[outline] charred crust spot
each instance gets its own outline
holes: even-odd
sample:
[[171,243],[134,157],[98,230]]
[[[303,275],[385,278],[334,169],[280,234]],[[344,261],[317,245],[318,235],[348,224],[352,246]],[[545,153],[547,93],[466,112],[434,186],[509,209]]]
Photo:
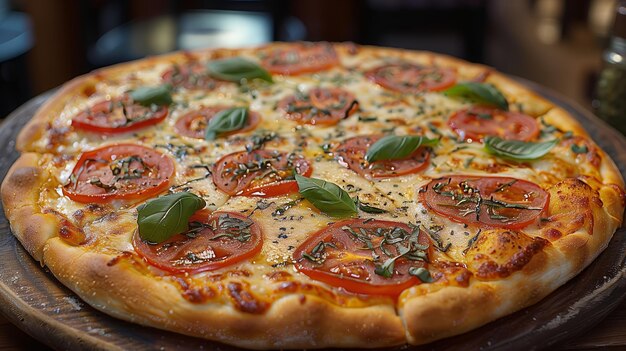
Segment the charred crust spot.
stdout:
[[211,281],[214,282],[218,282],[230,277],[249,277],[251,276],[251,272],[247,270],[243,269],[239,270],[234,270],[230,271],[220,274],[214,274],[206,277]]
[[265,275],[265,279],[266,278],[272,281],[278,282],[289,281],[292,276],[291,274],[285,271],[275,271]]
[[76,246],[82,245],[87,243],[89,239],[82,229],[78,227],[74,224],[68,220],[66,216],[52,209],[44,209],[42,212],[45,214],[51,214],[55,216],[59,222],[59,229],[58,234],[61,239],[65,242],[71,245]]
[[104,211],[104,207],[102,205],[94,203],[91,203],[86,206],[86,210],[92,213],[99,213]]
[[236,282],[230,282],[227,286],[227,290],[234,303],[236,308],[243,312],[247,313],[256,314],[260,314],[265,312],[269,306],[266,302],[258,300],[242,283]]
[[433,273],[434,279],[439,283],[443,283],[449,285],[464,287],[468,287],[471,278],[473,274],[462,264],[458,262],[441,261],[437,261],[432,263],[429,267]]
[[88,97],[92,96],[96,91],[96,89],[94,85],[93,84],[89,84],[85,86],[84,86],[81,92],[83,96]]
[[107,261],[107,266],[111,267],[117,264],[123,259],[129,259],[133,257],[133,253],[128,251],[125,251],[118,255],[112,259],[108,262]]
[[199,304],[204,303],[213,298],[217,296],[216,290],[212,287],[206,284],[201,284],[198,286],[182,278],[173,278],[178,284],[181,291],[181,295],[188,301],[192,303]]
[[550,228],[544,232],[544,235],[550,240],[556,240],[562,237],[563,234],[558,229],[554,228]]

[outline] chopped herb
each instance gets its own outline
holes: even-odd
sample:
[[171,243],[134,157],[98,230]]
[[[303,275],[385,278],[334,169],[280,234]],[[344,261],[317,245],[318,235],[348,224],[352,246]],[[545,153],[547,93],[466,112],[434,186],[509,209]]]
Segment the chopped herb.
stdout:
[[426,268],[422,267],[411,267],[408,272],[410,275],[418,277],[422,283],[432,283],[434,280],[431,275],[429,271]]
[[468,240],[468,242],[467,246],[463,251],[464,256],[473,246],[478,239],[480,234],[481,234],[481,230],[479,229],[475,236],[474,236]]
[[583,154],[588,153],[589,150],[588,149],[586,145],[582,145],[580,146],[576,144],[573,144],[571,147],[572,152],[576,153],[577,154]]
[[355,197],[354,200],[355,203],[360,210],[364,212],[374,214],[378,214],[387,212],[386,210],[371,206],[368,205],[361,202],[360,201],[358,197]]

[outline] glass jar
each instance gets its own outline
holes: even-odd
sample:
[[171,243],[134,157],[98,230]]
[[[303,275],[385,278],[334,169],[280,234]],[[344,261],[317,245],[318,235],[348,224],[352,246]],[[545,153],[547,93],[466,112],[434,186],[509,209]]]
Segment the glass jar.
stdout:
[[600,74],[596,91],[596,101],[594,101],[594,107],[596,114],[621,132],[626,136],[626,7],[625,3],[620,1],[620,6],[618,6],[613,32],[608,49],[604,52],[603,59],[604,63],[603,68]]

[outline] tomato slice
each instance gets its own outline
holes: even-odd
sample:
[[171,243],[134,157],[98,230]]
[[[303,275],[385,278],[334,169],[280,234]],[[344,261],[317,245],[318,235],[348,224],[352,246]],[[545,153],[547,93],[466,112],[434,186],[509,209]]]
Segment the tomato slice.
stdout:
[[332,45],[328,43],[317,43],[302,42],[285,44],[277,47],[275,46],[261,50],[259,54],[263,66],[270,72],[275,74],[294,75],[316,72],[328,69],[339,64],[337,55]]
[[234,212],[217,212],[210,215],[203,221],[191,221],[187,232],[177,234],[160,244],[152,244],[142,240],[136,231],[133,240],[133,245],[137,253],[145,259],[151,265],[172,273],[195,273],[214,270],[226,267],[253,257],[259,253],[262,247],[262,236],[260,226],[250,218]]
[[182,87],[189,90],[214,90],[221,82],[210,76],[209,72],[203,63],[197,61],[193,61],[181,65],[175,64],[169,69],[163,73],[161,77],[163,82],[171,85],[176,88]]
[[497,136],[503,139],[511,140],[530,141],[535,139],[539,136],[540,130],[539,126],[535,118],[521,113],[504,111],[495,108],[485,107],[472,107],[472,108],[459,111],[452,115],[448,121],[448,125],[463,139],[467,141],[482,141],[485,136]]
[[412,155],[405,159],[397,160],[383,160],[370,163],[364,160],[365,155],[369,147],[381,138],[381,134],[371,136],[358,136],[347,139],[337,146],[334,151],[335,156],[340,164],[351,169],[360,175],[367,178],[385,178],[396,177],[421,171],[429,165],[430,153],[428,148],[422,147],[418,148]]
[[316,125],[316,124],[331,125],[337,124],[340,120],[346,118],[358,109],[358,102],[352,93],[339,88],[315,88],[310,90],[305,94],[297,94],[284,98],[278,103],[278,107],[284,111],[288,119],[296,121],[300,123]]
[[[426,268],[426,263],[431,255],[431,247],[428,237],[420,230],[399,222],[365,219],[350,219],[335,223],[313,234],[299,247],[295,250],[293,255],[296,269],[313,279],[318,280],[354,293],[397,296],[404,290],[421,282],[418,278],[409,274],[410,267]],[[391,267],[388,266],[388,277],[376,272],[392,257],[397,257]],[[399,251],[401,246],[411,250],[403,255]],[[417,255],[421,255],[422,259],[416,259]]]
[[156,124],[164,120],[168,114],[168,106],[158,106],[146,107],[132,102],[132,100],[128,95],[117,99],[101,101],[88,108],[74,116],[71,123],[74,128],[90,132],[96,132],[110,134],[123,133],[139,129]]
[[455,84],[456,80],[456,73],[453,69],[440,67],[428,66],[424,66],[408,63],[400,63],[398,64],[390,64],[374,68],[366,73],[366,77],[378,84],[388,89],[403,93],[419,93],[429,91],[441,91]]
[[126,200],[133,199],[143,199],[152,197],[166,189],[175,170],[175,164],[169,157],[147,147],[131,144],[118,144],[89,151],[82,154],[72,172],[69,183],[63,187],[63,193],[74,201],[86,203],[93,202],[103,202],[116,199]]
[[[230,107],[222,106],[215,106],[211,107],[206,107],[188,113],[179,118],[174,126],[177,133],[193,138],[204,139],[206,127],[210,119],[214,117],[219,112]],[[246,124],[242,129],[223,134],[227,136],[252,130],[260,123],[261,118],[259,114],[250,110]]]
[[500,228],[519,229],[524,227],[535,221],[545,209],[549,201],[549,194],[536,184],[524,180],[507,177],[488,177],[456,175],[432,180],[429,184],[421,188],[419,196],[420,200],[426,207],[439,214],[461,223],[474,224]]
[[299,155],[273,150],[255,150],[251,152],[236,152],[225,156],[216,162],[212,174],[213,180],[218,189],[230,195],[269,197],[277,196],[297,191],[297,184],[293,178],[295,173],[308,177],[312,172],[311,163]]

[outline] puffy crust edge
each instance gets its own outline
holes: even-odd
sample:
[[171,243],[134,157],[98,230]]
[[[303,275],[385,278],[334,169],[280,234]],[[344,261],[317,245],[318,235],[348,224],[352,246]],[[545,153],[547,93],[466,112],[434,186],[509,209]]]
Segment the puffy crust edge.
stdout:
[[435,291],[419,291],[419,287],[408,290],[401,301],[400,312],[407,329],[407,338],[410,344],[423,344],[472,330],[537,302],[546,296],[575,275],[574,266],[555,248],[548,246],[539,253],[521,270],[502,280],[486,282],[474,281],[468,288],[454,287],[443,287]]
[[25,248],[36,260],[41,261],[43,256],[43,247],[47,240],[58,234],[59,222],[53,215],[42,213],[41,208],[38,204],[41,188],[45,187],[49,175],[45,169],[39,165],[40,155],[33,153],[24,153],[10,168],[1,186],[2,201],[6,216],[9,220],[12,231]]
[[193,304],[184,299],[176,288],[158,277],[147,275],[138,271],[130,264],[123,261],[113,265],[106,264],[114,257],[105,254],[90,252],[80,247],[69,246],[57,237],[49,240],[44,249],[44,261],[57,278],[95,308],[124,320],[194,336],[199,336],[242,347],[257,349],[278,348],[366,347],[380,347],[405,343],[404,327],[392,304],[378,305],[360,308],[345,308],[334,305],[314,295],[291,294],[274,301],[269,309],[262,315],[248,314],[238,311],[227,303]]

